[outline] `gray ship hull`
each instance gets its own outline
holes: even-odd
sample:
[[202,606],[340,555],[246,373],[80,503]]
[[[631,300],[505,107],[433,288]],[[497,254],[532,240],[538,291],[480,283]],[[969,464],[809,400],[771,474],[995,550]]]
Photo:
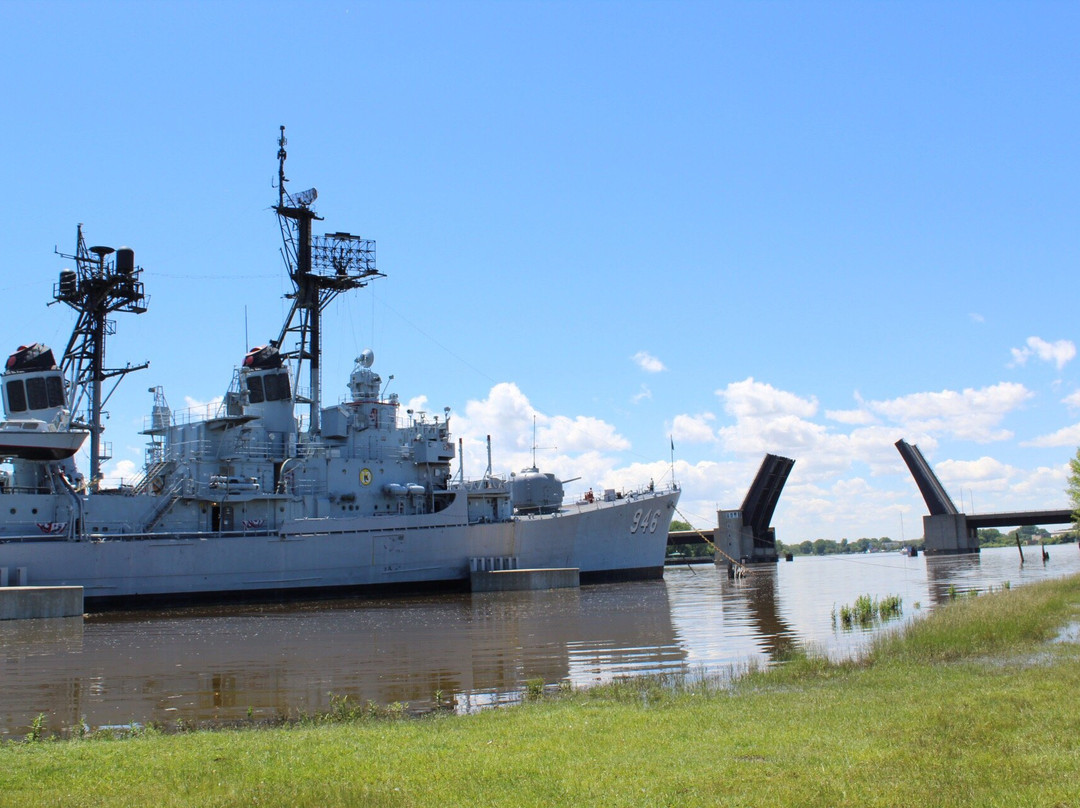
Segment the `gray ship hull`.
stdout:
[[[77,541],[44,538],[0,540],[0,567],[12,575],[22,568],[27,585],[79,585],[88,603],[113,604],[150,599],[158,600],[360,590],[371,588],[406,590],[434,586],[467,586],[471,558],[513,558],[519,568],[577,567],[585,581],[653,578],[662,576],[668,528],[680,492],[668,491],[615,501],[574,504],[553,514],[515,517],[507,521],[468,525],[454,509],[433,515],[393,517],[298,519],[285,524],[279,531],[229,535],[197,533],[120,536]],[[656,513],[657,519],[641,518]]]

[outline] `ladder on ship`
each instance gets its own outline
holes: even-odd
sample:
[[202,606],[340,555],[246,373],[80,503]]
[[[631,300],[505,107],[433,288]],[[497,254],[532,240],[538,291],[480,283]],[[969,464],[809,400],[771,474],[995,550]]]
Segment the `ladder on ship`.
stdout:
[[[160,460],[149,466],[144,474],[134,485],[131,491],[132,495],[138,495],[151,491],[156,494],[163,494],[165,476],[175,467],[175,461],[169,460]],[[155,491],[155,485],[159,486]]]
[[185,480],[181,479],[177,479],[172,484],[167,491],[163,490],[159,498],[159,502],[151,512],[143,527],[143,533],[150,533],[167,511],[180,499],[181,493]]

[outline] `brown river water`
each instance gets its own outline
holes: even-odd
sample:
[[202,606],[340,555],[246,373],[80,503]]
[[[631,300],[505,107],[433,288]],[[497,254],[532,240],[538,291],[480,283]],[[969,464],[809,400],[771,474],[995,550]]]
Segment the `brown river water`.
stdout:
[[[919,618],[947,600],[950,593],[1013,586],[1080,572],[1080,553],[1076,544],[1048,546],[1049,561],[1042,562],[1038,547],[1024,547],[1026,564],[1021,565],[1017,548],[987,549],[975,556],[909,558],[898,553],[810,557],[754,569],[746,579],[733,580],[711,565],[668,567],[662,581],[587,586],[576,590],[445,595],[186,608],[94,614],[82,618],[0,622],[0,739],[22,737],[39,714],[49,732],[68,733],[74,728],[158,724],[165,727],[300,716],[330,709],[334,698],[383,705],[403,703],[412,711],[430,708],[437,693],[460,713],[518,700],[530,680],[586,686],[636,674],[726,675],[750,663],[772,664],[789,648],[809,648],[836,658],[856,654],[876,632]],[[862,595],[902,597],[902,617],[870,629],[845,629],[835,624],[833,613]]]

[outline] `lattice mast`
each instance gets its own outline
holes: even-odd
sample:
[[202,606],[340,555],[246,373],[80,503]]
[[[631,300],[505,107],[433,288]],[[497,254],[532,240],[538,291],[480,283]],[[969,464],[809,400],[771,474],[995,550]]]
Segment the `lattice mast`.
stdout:
[[[90,488],[97,491],[101,477],[101,463],[111,458],[103,450],[102,408],[125,374],[148,367],[148,363],[111,369],[104,367],[107,337],[115,333],[115,322],[108,317],[115,312],[144,313],[148,302],[140,277],[142,269],[134,264],[134,251],[125,247],[115,250],[111,247],[97,246],[87,248],[81,224],[77,228],[77,247],[74,255],[58,254],[75,262],[76,270],[64,269],[54,289],[54,301],[63,303],[78,311],[78,318],[64,353],[61,366],[69,391],[70,427],[90,431]],[[103,383],[110,378],[118,379],[107,394],[103,395]]]
[[[309,434],[316,437],[320,431],[321,387],[321,312],[339,293],[363,287],[374,277],[385,277],[375,268],[375,242],[342,232],[312,237],[312,221],[321,219],[310,207],[318,196],[314,187],[295,195],[287,192],[284,168],[286,157],[285,127],[281,125],[278,146],[279,172],[278,181],[279,199],[276,208],[284,244],[283,255],[295,290],[288,296],[293,302],[275,345],[280,351],[288,335],[294,334],[296,348],[281,355],[292,362],[295,380],[293,393],[294,403],[309,403]],[[309,394],[305,399],[296,393],[305,360],[309,371]]]

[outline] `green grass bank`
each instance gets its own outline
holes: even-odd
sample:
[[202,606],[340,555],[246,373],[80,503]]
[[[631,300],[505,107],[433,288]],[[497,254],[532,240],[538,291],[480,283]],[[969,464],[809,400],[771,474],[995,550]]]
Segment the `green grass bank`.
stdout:
[[588,805],[619,806],[1080,806],[1080,578],[1068,578],[959,600],[875,644],[862,659],[842,664],[801,656],[769,671],[750,671],[733,684],[650,679],[632,680],[473,715],[312,721],[295,727],[165,734],[149,731],[132,738],[8,743],[0,747],[0,806],[329,806]]

